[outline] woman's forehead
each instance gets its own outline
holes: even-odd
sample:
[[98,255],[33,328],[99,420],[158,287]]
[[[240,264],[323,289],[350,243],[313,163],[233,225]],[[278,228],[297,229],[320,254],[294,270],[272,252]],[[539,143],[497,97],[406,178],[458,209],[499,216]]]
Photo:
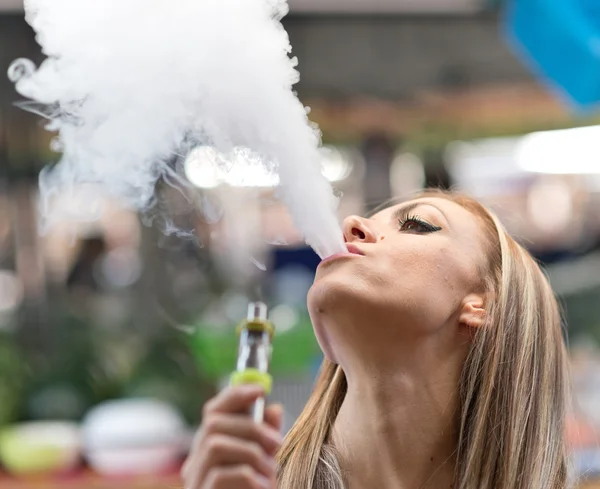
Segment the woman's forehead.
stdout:
[[437,197],[430,197],[428,196],[415,199],[409,200],[394,204],[383,209],[373,215],[373,217],[378,219],[382,217],[391,216],[399,212],[404,212],[408,213],[428,207],[434,212],[436,211],[440,213],[450,221],[450,216],[455,215],[473,215],[469,211],[459,204],[450,199]]
[[481,230],[481,220],[471,210],[448,198],[428,196],[406,201],[389,207],[374,215],[373,220],[382,222],[392,221],[398,218],[402,218],[412,214],[433,220],[451,233],[471,240],[474,234],[478,235]]

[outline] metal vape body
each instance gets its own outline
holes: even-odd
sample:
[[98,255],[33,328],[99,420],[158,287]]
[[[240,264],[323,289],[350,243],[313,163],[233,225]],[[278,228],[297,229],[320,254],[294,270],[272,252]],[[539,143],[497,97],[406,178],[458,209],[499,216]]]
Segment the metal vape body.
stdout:
[[[272,339],[274,332],[273,326],[267,319],[268,311],[266,305],[261,302],[249,303],[247,318],[238,326],[239,346],[236,369],[232,377],[232,385],[251,384],[259,384],[264,388],[266,396],[270,393],[272,385],[272,379],[269,373],[269,367],[272,350]],[[255,422],[260,423],[264,420],[265,398],[259,398],[252,406],[249,413]]]

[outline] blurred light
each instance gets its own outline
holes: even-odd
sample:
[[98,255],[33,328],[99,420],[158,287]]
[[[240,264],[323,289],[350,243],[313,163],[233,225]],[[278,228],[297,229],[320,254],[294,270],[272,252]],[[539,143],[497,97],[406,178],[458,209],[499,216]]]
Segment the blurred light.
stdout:
[[100,265],[101,277],[101,282],[112,289],[122,289],[131,286],[140,278],[142,269],[142,264],[138,253],[135,249],[127,247],[122,247],[109,251],[103,258]]
[[13,271],[0,270],[0,312],[7,312],[16,308],[21,302],[23,300],[24,292],[23,286],[21,282]]
[[523,169],[516,165],[514,161],[514,153],[520,138],[491,138],[467,142],[463,141],[456,141],[449,144],[446,149],[445,156],[450,163],[449,171],[456,176],[457,180],[479,179],[480,178],[496,180],[512,176],[517,173],[522,173]]
[[396,156],[392,162],[390,169],[390,182],[393,196],[407,196],[418,190],[423,188],[425,184],[425,169],[423,163],[419,157],[410,153],[404,153]]
[[488,138],[468,142],[456,141],[448,145],[445,152],[445,158],[448,163],[448,169],[452,182],[464,191],[481,198],[500,193],[505,194],[520,191],[520,182],[528,176],[525,170],[517,165],[515,158],[515,150],[520,138]]
[[191,151],[184,164],[185,175],[190,182],[197,187],[208,189],[218,187],[222,182],[222,175],[219,167],[222,163],[220,153],[214,148],[207,146],[198,147]]
[[344,156],[340,150],[332,146],[325,146],[320,150],[323,158],[322,163],[322,174],[331,182],[337,182],[342,181],[349,177],[353,170],[353,166],[350,160]]
[[203,146],[194,149],[187,158],[184,166],[186,176],[191,183],[197,187],[205,189],[212,189],[224,184],[236,187],[248,187],[267,188],[277,186],[279,182],[278,176],[273,172],[267,170],[258,157],[245,148],[235,148],[230,155],[224,155],[214,148],[207,146]]
[[533,133],[525,136],[518,142],[515,153],[515,158],[518,165],[526,171],[539,173],[556,174],[589,174],[600,173],[600,126],[586,127]]
[[[212,189],[224,184],[236,187],[271,188],[279,185],[279,177],[276,172],[263,162],[258,155],[246,148],[236,148],[228,155],[221,153],[213,147],[201,146],[191,151],[184,164],[185,175],[192,184],[199,188]],[[322,158],[322,173],[331,182],[341,181],[348,177],[352,171],[352,163],[336,148],[324,146],[321,150]]]
[[530,217],[534,225],[540,230],[547,233],[559,233],[567,228],[570,223],[573,216],[573,202],[570,187],[563,181],[541,181],[534,184],[530,190],[527,201],[527,206]]
[[264,164],[257,155],[253,154],[250,150],[242,148],[236,148],[233,152],[232,164],[229,169],[225,174],[225,181],[230,185],[236,187],[246,187],[265,188],[274,187],[279,184],[279,178],[277,174],[267,169]]
[[221,304],[225,315],[229,320],[231,322],[237,322],[246,315],[248,306],[249,298],[242,294],[232,292],[228,292],[223,295]]
[[299,315],[293,307],[286,305],[279,305],[272,308],[269,315],[269,319],[274,325],[278,334],[281,333],[286,332],[294,328],[299,323]]

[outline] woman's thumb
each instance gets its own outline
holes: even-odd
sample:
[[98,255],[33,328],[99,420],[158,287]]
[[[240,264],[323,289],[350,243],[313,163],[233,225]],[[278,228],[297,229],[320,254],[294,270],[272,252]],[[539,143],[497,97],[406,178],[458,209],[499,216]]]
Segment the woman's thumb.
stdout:
[[264,419],[267,424],[271,426],[275,429],[280,432],[282,431],[283,417],[283,406],[280,404],[275,404],[267,407],[265,411],[265,415]]

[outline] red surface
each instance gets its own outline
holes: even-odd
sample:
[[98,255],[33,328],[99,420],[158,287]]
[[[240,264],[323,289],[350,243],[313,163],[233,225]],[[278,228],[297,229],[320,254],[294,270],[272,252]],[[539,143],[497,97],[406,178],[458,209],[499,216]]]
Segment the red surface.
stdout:
[[583,419],[571,417],[567,419],[566,430],[566,434],[567,442],[571,448],[583,448],[598,447],[600,444],[600,439],[596,428],[590,423]]
[[168,474],[157,476],[156,475],[112,478],[105,478],[91,472],[82,471],[66,475],[48,477],[14,478],[0,473],[0,489],[178,489],[182,488],[179,476],[178,471],[174,471]]

